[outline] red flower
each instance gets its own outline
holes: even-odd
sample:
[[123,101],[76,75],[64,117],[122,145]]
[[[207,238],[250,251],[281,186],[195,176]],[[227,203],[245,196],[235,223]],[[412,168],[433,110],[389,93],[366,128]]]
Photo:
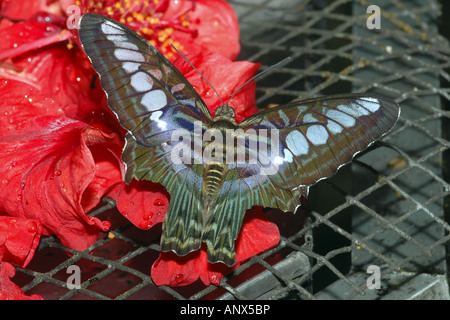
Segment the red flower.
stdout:
[[33,256],[38,245],[42,231],[42,225],[33,220],[9,217],[0,216],[0,300],[6,300],[43,299],[38,295],[26,296],[21,289],[10,280],[15,274],[14,266],[6,261],[25,267],[29,262]]
[[166,0],[151,1],[145,0],[129,1],[125,0],[121,1],[106,0],[100,1],[80,0],[73,3],[80,5],[82,13],[96,13],[108,16],[128,26],[145,38],[168,58],[174,57],[175,52],[170,44],[174,45],[177,49],[183,52],[200,52],[206,50],[214,51],[234,60],[240,52],[238,21],[232,8],[226,1],[220,0],[197,1],[185,0],[172,1]]
[[[56,26],[37,21],[14,24],[6,28],[0,30],[0,38],[5,40],[0,45],[0,59],[6,59],[0,69],[0,76],[6,78],[19,81],[35,88],[35,93],[48,98],[48,105],[58,105],[60,109],[65,115],[74,119],[85,120],[91,118],[93,111],[101,109],[101,102],[104,96],[102,89],[98,85],[96,89],[91,89],[92,78],[95,73],[84,53],[78,47],[67,48],[68,33]],[[18,95],[14,92],[8,92],[7,96]]]
[[35,294],[31,296],[26,296],[20,287],[19,287],[10,280],[10,278],[14,277],[15,273],[15,269],[11,264],[7,262],[2,262],[0,259],[0,300],[42,300],[43,298],[39,295]]
[[186,32],[175,31],[172,37],[183,46],[186,53],[202,52],[206,50],[218,53],[231,60],[235,60],[240,52],[239,34],[240,34],[238,21],[232,7],[226,1],[220,0],[205,0],[185,1],[170,1],[167,9],[164,14],[164,19],[172,19],[168,17],[175,17],[182,12],[187,12],[190,29],[197,30],[192,36]]
[[33,220],[11,217],[0,216],[0,261],[8,261],[16,264],[24,268],[30,261],[39,243],[40,237],[42,232],[42,228],[41,224]]
[[[245,82],[249,80],[254,76],[260,65],[259,63],[253,63],[245,61],[240,61],[234,62],[220,55],[206,51],[198,54],[189,54],[185,56],[211,84],[217,91],[224,103],[229,101],[229,105],[235,109],[236,119],[238,123],[258,111],[255,101],[256,84],[252,81],[236,94],[230,102],[231,97]],[[213,115],[216,108],[223,104],[210,86],[196,70],[195,71],[183,57],[179,57],[173,61],[173,65],[183,74],[200,95],[207,105]]]
[[[84,123],[58,116],[37,116],[29,119],[8,134],[0,136],[0,147],[3,151],[0,155],[0,172],[2,187],[0,191],[0,210],[12,216],[28,218],[41,222],[44,228],[44,234],[49,235],[55,233],[61,240],[63,244],[76,249],[83,250],[97,240],[98,230],[106,230],[110,227],[108,222],[103,222],[94,217],[89,217],[84,213],[99,202],[104,189],[94,194],[88,185],[96,178],[96,167],[102,164],[95,161],[94,154],[98,152],[111,155],[113,161],[118,161],[116,154],[120,151],[120,143],[116,134],[106,135],[98,129],[90,127]],[[120,178],[120,171],[102,178],[107,180],[106,186]],[[84,198],[87,189],[89,198]]]
[[2,1],[0,4],[0,10],[2,14],[2,17],[12,20],[16,20],[29,19],[36,15],[37,13],[45,11],[51,11],[50,3],[55,1],[30,0],[29,0],[20,0],[20,6],[17,1]]
[[178,256],[172,252],[161,252],[159,257],[152,266],[151,273],[152,278],[156,285],[181,286],[191,284],[199,279],[206,285],[214,284],[218,285],[223,277],[238,267],[242,262],[255,255],[265,251],[277,245],[279,241],[279,231],[276,225],[266,219],[260,207],[251,210],[247,213],[244,219],[242,228],[236,243],[236,264],[232,267],[228,267],[222,263],[210,264],[207,260],[207,254],[205,248],[191,253],[182,257]]

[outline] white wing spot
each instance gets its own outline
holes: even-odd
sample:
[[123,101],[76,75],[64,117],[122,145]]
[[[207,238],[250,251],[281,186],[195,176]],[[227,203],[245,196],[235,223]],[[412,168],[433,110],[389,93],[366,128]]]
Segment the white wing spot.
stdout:
[[[302,133],[297,130],[292,130],[286,137],[286,141],[287,147],[291,150],[294,155],[299,156],[303,154],[307,154],[309,150],[309,146],[308,142]],[[285,158],[286,156],[286,149],[285,151]]]
[[291,152],[286,148],[284,148],[284,160],[287,162],[291,163],[293,160],[293,156]]
[[347,105],[340,105],[336,108],[339,110],[346,113],[351,115],[357,118],[365,115],[369,115],[369,111],[366,109],[357,104],[352,104],[351,107]]
[[149,111],[155,111],[160,109],[166,106],[167,102],[167,99],[165,93],[161,90],[155,90],[147,93],[143,95],[141,102]]
[[310,142],[317,146],[324,144],[325,144],[328,139],[329,136],[327,130],[321,125],[313,125],[308,128],[306,134]]
[[285,126],[288,126],[290,123],[289,119],[285,113],[283,112],[285,111],[279,110],[278,113],[279,117],[283,120]]
[[123,34],[110,34],[106,36],[107,39],[111,41],[118,47],[126,49],[139,50],[138,46],[130,42],[127,36]]
[[341,133],[343,129],[343,127],[337,123],[331,120],[328,120],[328,122],[327,127],[330,132],[335,135]]
[[312,114],[309,113],[307,114],[303,117],[303,122],[306,123],[314,123],[319,122],[319,120],[315,118]]
[[109,34],[105,37],[109,40],[116,43],[119,42],[127,42],[128,40],[127,36],[123,34]]
[[133,73],[139,70],[140,63],[130,62],[124,62],[122,66],[123,69],[129,73]]
[[375,112],[379,109],[380,105],[380,103],[378,99],[370,97],[363,97],[365,98],[361,98],[360,103],[367,109],[371,112]]
[[114,41],[114,44],[118,47],[126,49],[134,50],[138,51],[139,50],[138,46],[134,44],[129,42],[120,41]]
[[106,22],[101,25],[102,32],[108,35],[117,34],[115,35],[125,34],[125,32],[123,30],[119,29],[113,25],[111,25],[107,22]]
[[336,110],[331,109],[326,111],[326,116],[331,119],[337,122],[345,127],[349,128],[355,125],[355,119],[349,115],[346,114],[337,110]]
[[119,48],[114,50],[114,56],[119,60],[126,61],[126,60],[134,62],[144,62],[145,60],[144,56],[140,53],[136,51],[125,49]]
[[166,130],[167,128],[167,123],[164,121],[160,120],[160,118],[163,113],[162,111],[154,111],[150,117],[150,121],[151,120],[156,122],[158,127],[162,130]]
[[153,83],[149,81],[148,76],[146,73],[142,72],[138,72],[131,76],[131,86],[136,90],[140,92],[147,91],[151,90]]

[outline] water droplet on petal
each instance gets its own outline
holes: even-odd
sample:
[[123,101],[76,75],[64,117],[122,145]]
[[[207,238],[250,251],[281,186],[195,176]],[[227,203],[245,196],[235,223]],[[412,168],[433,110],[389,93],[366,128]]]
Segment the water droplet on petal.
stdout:
[[150,228],[152,224],[152,223],[145,221],[143,221],[139,223],[139,226],[140,228],[145,230]]
[[218,275],[212,275],[210,278],[211,283],[213,283],[215,285],[219,285],[220,283],[220,281],[218,277],[216,276]]
[[3,185],[6,186],[9,184],[9,180],[7,179],[3,179],[2,182]]
[[155,200],[153,204],[156,206],[164,206],[165,204],[165,203],[163,199],[159,199],[159,198]]
[[54,175],[56,176],[60,176],[61,174],[61,170],[58,169],[54,171]]
[[221,28],[222,27],[222,23],[218,17],[213,17],[215,18],[210,19],[210,24],[213,29],[217,30]]
[[213,89],[208,89],[210,90],[207,90],[206,94],[205,92],[206,97],[211,97],[215,94],[214,93]]
[[21,194],[18,194],[17,196],[17,200],[21,201],[23,198]]
[[181,283],[182,282],[184,278],[183,274],[177,274],[175,277],[175,281],[178,283]]
[[153,217],[154,213],[150,211],[151,212],[145,213],[144,212],[144,217],[143,215],[144,220],[148,220]]
[[27,227],[28,231],[32,233],[36,232],[37,228],[37,226],[36,222],[32,221],[28,223]]

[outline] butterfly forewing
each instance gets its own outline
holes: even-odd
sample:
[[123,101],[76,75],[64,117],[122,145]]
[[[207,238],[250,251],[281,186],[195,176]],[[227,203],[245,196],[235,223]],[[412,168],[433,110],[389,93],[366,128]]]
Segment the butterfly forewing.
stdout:
[[277,168],[276,174],[268,175],[266,180],[259,187],[264,190],[269,185],[278,189],[289,191],[302,186],[307,187],[322,179],[334,175],[338,168],[352,160],[354,156],[390,130],[397,120],[399,113],[399,105],[389,98],[367,94],[354,94],[350,95],[331,96],[317,99],[306,100],[271,109],[253,116],[240,123],[240,127],[246,129],[261,129],[276,130],[279,135],[279,145],[270,158],[273,166]]
[[121,125],[131,132],[140,144],[151,145],[160,144],[160,140],[167,140],[171,131],[179,128],[192,129],[194,121],[211,122],[211,116],[205,104],[192,87],[177,69],[173,68],[169,61],[137,34],[128,28],[109,18],[93,14],[85,14],[80,21],[80,39],[84,49],[91,60],[94,68],[101,76],[101,84],[108,96],[108,104],[118,117]]

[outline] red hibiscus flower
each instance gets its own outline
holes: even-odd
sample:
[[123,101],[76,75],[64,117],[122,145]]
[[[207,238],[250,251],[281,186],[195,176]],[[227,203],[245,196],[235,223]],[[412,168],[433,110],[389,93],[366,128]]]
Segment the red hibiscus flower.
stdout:
[[[258,111],[255,100],[256,83],[252,81],[236,94],[230,102],[229,100],[233,94],[243,85],[254,76],[260,65],[259,63],[253,63],[245,61],[240,61],[234,62],[220,55],[205,51],[197,54],[189,54],[185,56],[197,69],[203,76],[203,77],[183,58],[179,57],[173,61],[174,66],[182,73],[193,86],[205,102],[213,115],[216,108],[223,104],[220,97],[225,104],[229,101],[229,105],[234,108],[237,122],[239,122]],[[203,78],[204,76],[208,81],[216,90],[220,96],[219,98],[211,87]]]
[[16,264],[24,268],[30,261],[39,243],[42,232],[42,226],[40,223],[33,220],[20,218],[0,216],[0,261],[8,261]]
[[112,18],[128,26],[145,38],[169,59],[173,58],[175,54],[171,44],[183,52],[198,52],[206,50],[217,52],[234,61],[240,51],[238,21],[231,6],[225,1],[221,0],[195,1],[185,0],[171,1],[167,0],[153,1],[118,1],[108,0],[98,1],[80,0],[73,3],[79,5],[83,14],[88,12],[101,14]]
[[93,217],[88,217],[85,213],[100,201],[102,194],[98,188],[89,188],[90,182],[103,178],[110,182],[120,180],[120,172],[110,172],[107,177],[98,177],[96,167],[102,164],[95,162],[94,153],[117,155],[120,151],[120,142],[115,134],[107,135],[102,132],[83,123],[65,117],[53,116],[33,116],[9,133],[0,137],[0,147],[3,151],[0,155],[0,174],[2,178],[2,187],[0,191],[0,210],[12,216],[28,218],[41,222],[44,228],[44,234],[56,234],[65,245],[76,249],[83,250],[97,240],[98,230],[106,230],[110,227],[108,222],[103,222]]
[[279,231],[276,225],[265,218],[261,208],[256,207],[248,211],[244,219],[242,228],[236,243],[236,262],[233,267],[229,267],[222,263],[211,264],[207,260],[207,253],[205,248],[191,253],[183,257],[179,257],[172,252],[161,252],[159,257],[152,266],[151,273],[152,278],[156,285],[183,286],[193,283],[199,279],[206,285],[214,284],[218,285],[223,277],[238,267],[244,261],[253,256],[276,246],[279,242]]
[[0,259],[0,300],[42,300],[43,298],[39,295],[35,294],[30,296],[25,295],[21,288],[15,284],[10,280],[15,275],[15,271],[14,266],[7,262],[2,262]]
[[10,280],[15,274],[14,267],[9,262],[25,267],[31,259],[38,245],[42,230],[42,226],[37,222],[33,220],[9,217],[4,217],[0,216],[0,300],[8,300],[43,299],[38,295],[26,296],[21,289]]

